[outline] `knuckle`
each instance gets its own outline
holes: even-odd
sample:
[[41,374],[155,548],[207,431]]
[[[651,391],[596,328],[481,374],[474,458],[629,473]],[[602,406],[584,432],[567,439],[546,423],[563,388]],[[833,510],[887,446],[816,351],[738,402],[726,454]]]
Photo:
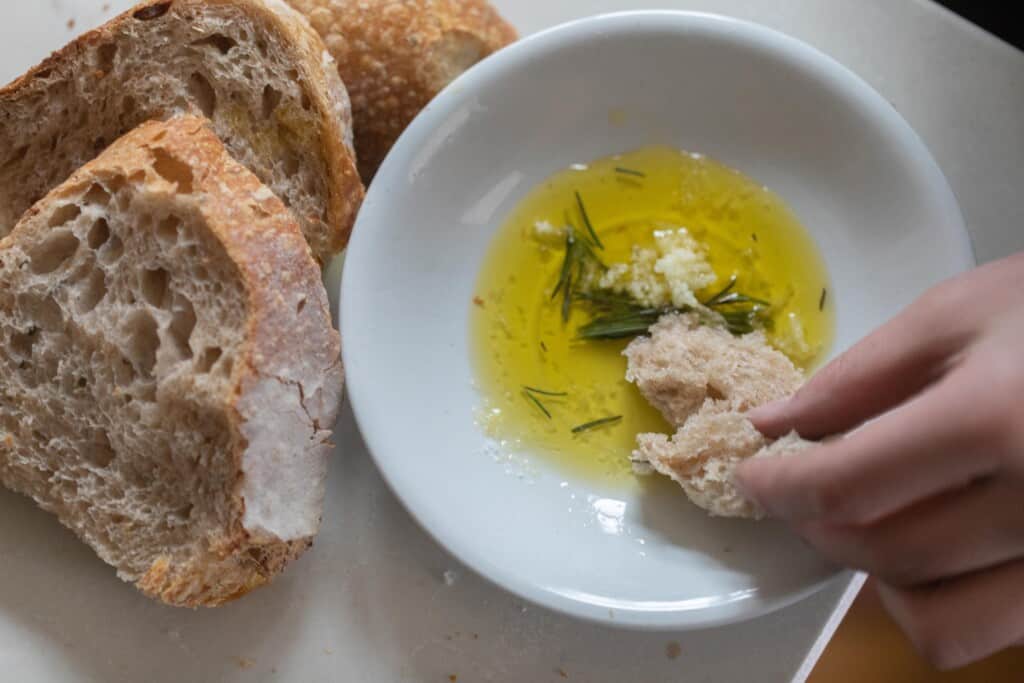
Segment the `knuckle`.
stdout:
[[928,568],[927,562],[921,554],[895,545],[887,540],[886,536],[867,530],[846,531],[843,547],[844,560],[848,564],[872,574],[889,584],[900,587],[913,585],[920,582],[920,577],[927,575]]
[[962,643],[958,637],[946,628],[929,624],[920,628],[916,636],[911,638],[921,655],[935,668],[941,670],[949,670],[966,664],[969,660]]
[[928,598],[902,592],[896,589],[889,592],[896,595],[897,610],[893,615],[916,649],[934,668],[941,670],[947,670],[961,666],[969,662],[971,658],[964,642],[958,632],[962,625],[929,609],[931,602]]
[[827,478],[819,478],[811,484],[810,489],[811,512],[814,517],[827,521],[836,521],[843,520],[846,515],[849,504],[849,496],[838,478],[829,477]]

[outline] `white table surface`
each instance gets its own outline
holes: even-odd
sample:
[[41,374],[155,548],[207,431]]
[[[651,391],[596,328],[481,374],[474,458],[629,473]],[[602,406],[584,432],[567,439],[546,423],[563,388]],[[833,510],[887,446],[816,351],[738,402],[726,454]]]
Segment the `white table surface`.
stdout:
[[[154,605],[124,585],[75,538],[26,500],[0,491],[0,681],[335,681],[376,683],[449,681],[506,683],[584,681],[589,683],[687,681],[772,683],[803,679],[853,595],[848,575],[797,606],[744,625],[691,633],[636,633],[583,624],[524,604],[463,569],[414,524],[379,477],[347,410],[339,423],[323,532],[315,548],[272,586],[218,611],[187,612]],[[1024,54],[923,0],[498,0],[494,2],[524,34],[586,14],[645,7],[702,10],[755,20],[805,40],[847,64],[885,95],[921,134],[949,178],[963,208],[979,260],[990,260],[1024,247]],[[3,0],[0,4],[0,81],[5,83],[81,31],[131,4],[130,0]]]

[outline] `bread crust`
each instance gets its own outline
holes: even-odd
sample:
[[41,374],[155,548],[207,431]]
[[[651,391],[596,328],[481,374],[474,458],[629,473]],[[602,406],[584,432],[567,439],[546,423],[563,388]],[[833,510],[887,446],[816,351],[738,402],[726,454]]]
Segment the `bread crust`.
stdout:
[[[247,304],[246,328],[239,361],[234,364],[227,394],[221,398],[231,432],[231,456],[236,477],[229,496],[230,522],[226,528],[211,530],[195,543],[190,557],[156,556],[142,577],[129,577],[145,594],[171,605],[189,607],[216,606],[235,599],[268,582],[311,545],[320,520],[329,435],[339,408],[343,377],[340,358],[340,338],[332,323],[318,268],[291,212],[252,174],[231,157],[204,120],[184,115],[164,122],[147,123],[122,138],[29,211],[12,233],[0,241],[0,251],[18,243],[23,231],[47,229],[35,218],[48,206],[79,193],[98,176],[132,176],[152,166],[152,149],[166,150],[191,171],[191,200],[201,213],[209,232],[222,245],[240,276]],[[270,516],[265,512],[259,526],[249,523],[249,511],[256,506],[269,507],[260,492],[246,485],[267,463],[258,456],[269,447],[252,436],[248,428],[268,418],[268,411],[252,405],[253,391],[271,381],[277,390],[272,411],[288,400],[301,406],[304,429],[281,435],[269,446],[275,458],[273,475],[286,480],[291,476],[308,485],[294,494],[305,499],[280,503]],[[175,187],[151,173],[145,182],[171,192]],[[70,520],[61,520],[78,532]]]
[[[87,53],[98,46],[114,41],[140,21],[153,22],[165,21],[209,6],[232,6],[258,21],[285,46],[292,50],[294,67],[319,123],[317,134],[327,181],[327,219],[324,223],[316,216],[299,216],[308,238],[314,231],[318,238],[309,240],[315,256],[321,264],[345,248],[364,195],[364,188],[357,172],[353,139],[351,106],[347,92],[336,72],[336,65],[319,36],[302,16],[281,0],[146,0],[102,26],[81,36],[0,90],[0,114],[19,100],[43,92],[55,74],[67,74],[77,68],[88,69]],[[145,113],[147,118],[165,118],[182,112],[153,111]],[[103,72],[97,72],[95,77],[102,78]],[[5,125],[1,115],[0,125]]]
[[362,0],[358,1],[316,0],[289,0],[290,4],[305,15],[323,38],[335,60],[352,99],[360,171],[365,181],[369,181],[401,133],[428,103],[458,75],[480,60],[517,39],[517,33],[486,0]]

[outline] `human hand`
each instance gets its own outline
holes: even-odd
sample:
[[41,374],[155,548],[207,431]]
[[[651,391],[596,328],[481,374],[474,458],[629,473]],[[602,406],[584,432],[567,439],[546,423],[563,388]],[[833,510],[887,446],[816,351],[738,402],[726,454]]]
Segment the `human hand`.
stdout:
[[751,418],[764,433],[777,437],[795,428],[804,438],[827,439],[821,446],[790,458],[747,461],[737,472],[737,483],[773,516],[789,521],[808,542],[833,561],[876,575],[886,608],[927,658],[939,668],[954,668],[1024,641],[1024,253],[942,283],[817,374],[793,398],[752,411]]

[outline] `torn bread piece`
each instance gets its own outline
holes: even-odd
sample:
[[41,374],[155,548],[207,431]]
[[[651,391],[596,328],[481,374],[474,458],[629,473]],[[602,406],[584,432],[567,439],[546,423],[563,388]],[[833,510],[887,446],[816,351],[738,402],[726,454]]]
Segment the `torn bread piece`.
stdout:
[[747,410],[794,393],[803,382],[803,375],[784,354],[769,346],[762,332],[736,337],[724,329],[704,324],[696,314],[671,314],[664,317],[650,329],[650,336],[634,340],[624,353],[628,360],[627,377],[678,431],[674,435],[640,434],[632,458],[634,472],[640,474],[661,473],[678,482],[693,503],[717,516],[760,518],[761,512],[740,494],[732,482],[733,469],[745,458],[792,454],[811,445],[793,434],[773,443],[757,431],[744,414]]
[[333,329],[321,276],[292,213],[252,174],[231,157],[203,119],[188,117],[147,124],[121,139],[35,205],[0,244],[0,484],[32,498],[90,545],[121,577],[155,599],[176,606],[217,606],[267,583],[310,546],[320,524],[330,433],[339,407],[342,384],[339,334]]
[[658,434],[640,434],[637,439],[637,448],[632,456],[635,470],[656,472],[671,478],[681,485],[690,501],[715,516],[760,519],[764,514],[755,504],[744,497],[733,483],[733,471],[744,459],[791,455],[814,445],[801,439],[794,433],[773,442],[763,436],[743,414],[720,402],[709,400],[702,409],[688,419],[673,436]]
[[623,352],[628,360],[627,380],[635,384],[647,400],[674,426],[680,426],[709,399],[729,402],[737,410],[744,411],[793,393],[803,382],[803,375],[785,355],[769,346],[762,332],[736,337],[721,327],[709,326],[697,314],[668,314],[650,328],[649,336],[638,338]]
[[345,247],[363,197],[363,186],[356,170],[350,102],[335,65],[319,36],[301,15],[279,0],[147,0],[97,29],[82,36],[6,87],[0,88],[0,238],[8,233],[26,210],[112,142],[144,122],[183,114],[204,115],[233,157],[250,170],[294,212],[316,259],[323,264]]

